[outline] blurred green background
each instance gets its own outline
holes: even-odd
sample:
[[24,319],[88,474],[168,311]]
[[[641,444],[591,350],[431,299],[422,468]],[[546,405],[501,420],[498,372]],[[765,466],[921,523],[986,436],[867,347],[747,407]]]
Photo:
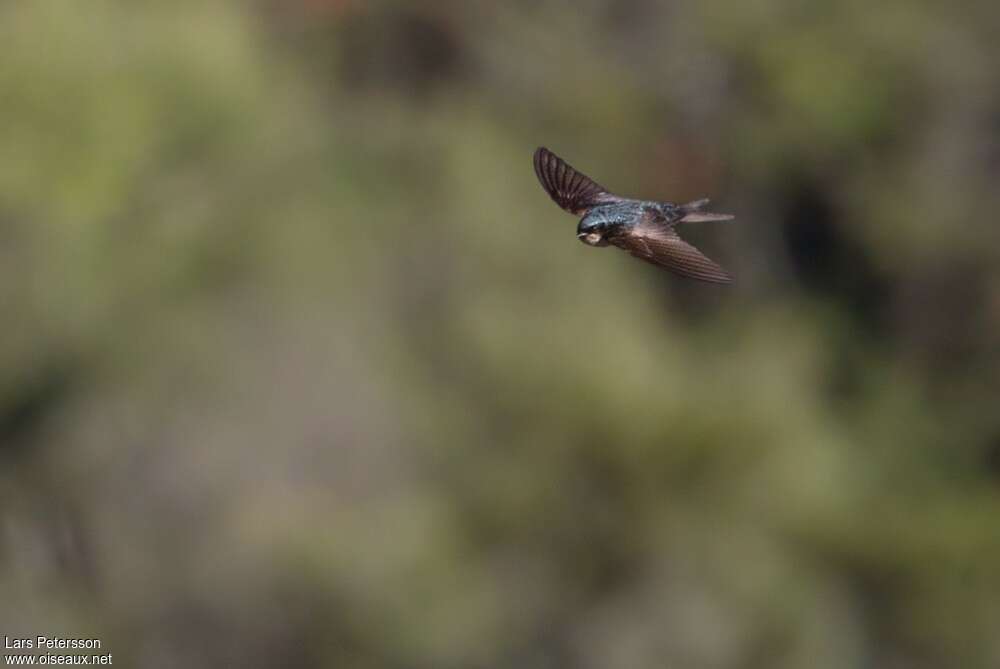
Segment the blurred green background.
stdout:
[[[507,2],[322,0],[175,2],[33,0],[0,4],[0,635],[97,636],[120,665],[145,667],[586,668],[1000,667],[1000,5],[994,2],[724,0]],[[708,196],[737,222],[686,228],[687,236],[739,277],[731,289],[680,280],[617,251],[589,249],[575,240],[575,219],[558,210],[535,181],[530,155],[542,143],[611,189],[630,195],[683,201]]]

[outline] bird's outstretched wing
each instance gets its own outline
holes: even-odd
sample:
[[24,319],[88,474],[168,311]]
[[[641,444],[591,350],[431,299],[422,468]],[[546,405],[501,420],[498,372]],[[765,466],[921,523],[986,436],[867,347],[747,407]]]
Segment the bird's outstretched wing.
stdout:
[[716,263],[705,256],[696,248],[682,240],[672,228],[661,223],[645,221],[619,234],[609,237],[608,241],[636,257],[664,268],[681,276],[713,283],[732,283],[732,277]]
[[598,204],[617,201],[617,197],[611,194],[604,188],[585,175],[579,172],[546,148],[540,146],[534,153],[534,166],[537,177],[546,191],[555,202],[566,211],[579,215]]

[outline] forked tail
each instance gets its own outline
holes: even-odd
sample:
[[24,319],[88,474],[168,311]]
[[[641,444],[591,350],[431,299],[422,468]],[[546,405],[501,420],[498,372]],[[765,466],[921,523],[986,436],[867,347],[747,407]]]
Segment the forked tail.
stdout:
[[721,221],[733,220],[733,215],[700,211],[711,202],[709,199],[700,199],[679,206],[683,214],[679,222],[690,223]]

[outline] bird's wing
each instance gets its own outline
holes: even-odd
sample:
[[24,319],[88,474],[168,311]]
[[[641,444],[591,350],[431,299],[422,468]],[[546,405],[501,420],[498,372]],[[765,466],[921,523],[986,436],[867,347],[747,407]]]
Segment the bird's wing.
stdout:
[[546,148],[539,146],[534,155],[534,169],[541,184],[553,200],[566,211],[579,215],[598,204],[616,201],[617,197],[609,193],[601,186],[585,175],[579,172]]
[[732,277],[716,263],[705,256],[696,248],[682,240],[671,227],[646,220],[618,235],[607,238],[609,242],[627,251],[632,255],[685,277],[713,283],[732,283]]

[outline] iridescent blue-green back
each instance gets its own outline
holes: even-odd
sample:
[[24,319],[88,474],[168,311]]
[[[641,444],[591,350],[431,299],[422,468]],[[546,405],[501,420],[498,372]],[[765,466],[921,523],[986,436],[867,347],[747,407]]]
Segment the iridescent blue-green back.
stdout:
[[674,223],[679,217],[679,210],[674,204],[649,201],[623,199],[612,203],[598,205],[589,210],[581,219],[577,230],[582,232],[593,230],[608,231],[622,227],[631,227],[641,222],[648,211],[660,215],[666,224]]

